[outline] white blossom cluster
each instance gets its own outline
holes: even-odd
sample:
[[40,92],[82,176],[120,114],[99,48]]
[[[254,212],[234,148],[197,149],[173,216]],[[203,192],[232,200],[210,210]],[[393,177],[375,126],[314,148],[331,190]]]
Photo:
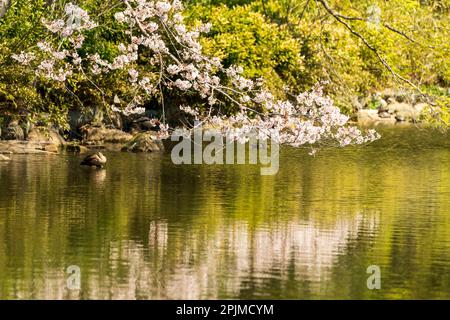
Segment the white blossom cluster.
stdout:
[[[53,36],[55,40],[54,42],[45,40],[38,42],[37,45],[38,52],[21,53],[20,55],[13,55],[12,58],[24,65],[30,65],[35,60],[39,60],[37,65],[33,66],[35,71],[36,75],[52,81],[65,82],[73,73],[75,69],[80,70],[82,61],[78,51],[83,45],[85,39],[83,32],[93,29],[98,26],[90,18],[87,12],[76,5],[69,3],[64,6],[63,18],[49,21],[43,17],[42,22]],[[67,43],[70,49],[60,49],[63,43]],[[40,59],[35,58],[39,55]]]
[[312,147],[314,154],[317,147],[323,145],[343,147],[349,145],[360,145],[379,139],[379,134],[374,130],[368,130],[365,134],[355,126],[346,126],[349,118],[341,113],[339,109],[335,106],[330,98],[324,96],[320,86],[316,86],[313,90],[299,95],[295,102],[285,101],[275,101],[270,96],[265,100],[266,110],[252,117],[248,115],[248,109],[244,109],[236,115],[230,117],[208,116],[201,117],[197,110],[193,110],[184,106],[182,110],[188,114],[195,115],[196,119],[202,118],[204,122],[218,130],[230,139],[242,142],[247,142],[250,136],[255,136],[259,139],[270,139],[280,144],[285,144],[297,147],[308,145]]
[[35,61],[35,57],[34,53],[30,52],[31,53],[22,52],[19,54],[13,54],[12,57],[15,60],[19,63],[23,65],[29,65],[34,59]]
[[78,6],[71,3],[67,3],[64,8],[64,19],[60,19],[49,21],[44,18],[42,22],[47,29],[54,33],[60,34],[61,37],[67,37],[71,36],[75,32],[81,32],[85,30],[89,30],[94,28],[98,25],[91,21],[89,16],[87,12]]
[[[141,113],[146,110],[141,105],[153,97],[160,98],[163,103],[163,90],[175,91],[179,95],[195,95],[205,101],[205,111],[192,110],[188,105],[179,108],[189,116],[220,129],[227,136],[242,142],[246,141],[246,136],[256,129],[261,136],[276,138],[278,142],[298,147],[306,144],[315,145],[330,143],[341,146],[371,142],[379,137],[375,131],[369,131],[364,134],[357,128],[347,126],[348,117],[342,114],[329,98],[325,97],[320,87],[300,95],[293,101],[276,101],[271,93],[264,89],[264,79],[251,80],[244,77],[242,68],[238,66],[223,67],[219,59],[206,56],[202,53],[202,47],[199,41],[200,33],[210,31],[211,24],[190,28],[183,23],[183,7],[180,0],[167,1],[141,0],[123,0],[123,5],[114,15],[115,20],[125,27],[126,42],[118,44],[118,55],[110,61],[104,59],[97,53],[81,56],[80,50],[83,46],[86,32],[98,26],[90,18],[87,12],[79,7],[70,3],[65,6],[64,18],[51,21],[43,20],[44,25],[55,37],[54,41],[42,41],[37,44],[38,52],[22,53],[12,57],[22,64],[29,65],[37,59],[36,74],[47,79],[62,82],[75,73],[88,77],[94,77],[117,71],[128,76],[130,94],[134,96],[124,107],[119,97],[115,97],[112,110],[128,114]],[[226,116],[221,114],[219,106],[224,103],[236,105],[240,111],[236,115]],[[144,53],[149,65],[143,68],[136,63]],[[161,135],[169,135],[168,126],[164,124],[161,126]],[[64,50],[59,49],[61,40],[68,42]]]

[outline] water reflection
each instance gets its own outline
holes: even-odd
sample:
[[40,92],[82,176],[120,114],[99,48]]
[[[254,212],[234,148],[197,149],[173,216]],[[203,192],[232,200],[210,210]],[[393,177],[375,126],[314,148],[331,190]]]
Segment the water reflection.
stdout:
[[[4,299],[36,298],[57,299],[101,298],[106,299],[287,298],[295,299],[334,298],[449,298],[450,280],[450,151],[448,138],[427,132],[405,130],[385,133],[384,140],[363,149],[325,150],[313,158],[301,150],[283,149],[279,175],[261,178],[258,168],[250,166],[173,166],[168,155],[107,154],[110,161],[105,171],[78,167],[78,157],[15,156],[11,163],[0,165],[0,297]],[[382,290],[372,291],[366,288],[367,266],[378,264],[382,271]],[[81,290],[67,290],[65,268],[77,264],[81,269]]]

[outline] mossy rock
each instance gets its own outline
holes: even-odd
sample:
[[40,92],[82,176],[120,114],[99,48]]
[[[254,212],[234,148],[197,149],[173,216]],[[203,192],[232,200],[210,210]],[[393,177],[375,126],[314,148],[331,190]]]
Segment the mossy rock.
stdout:
[[129,141],[132,139],[132,135],[123,131],[116,129],[112,129],[103,127],[85,126],[81,128],[81,130],[83,137],[83,142],[87,144],[98,143],[124,143]]
[[122,151],[129,152],[154,152],[163,151],[164,147],[161,141],[162,140],[158,140],[155,134],[150,132],[146,132],[144,133],[140,133],[134,136],[134,138],[128,142],[126,144],[122,149]]

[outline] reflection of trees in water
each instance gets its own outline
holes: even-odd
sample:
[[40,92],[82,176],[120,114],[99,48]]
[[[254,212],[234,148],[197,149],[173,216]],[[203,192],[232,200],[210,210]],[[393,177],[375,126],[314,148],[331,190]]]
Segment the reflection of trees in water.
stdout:
[[[182,299],[219,298],[223,291],[227,295],[238,296],[243,281],[250,277],[256,280],[268,276],[276,270],[279,277],[287,278],[289,273],[294,273],[296,278],[314,282],[326,280],[337,256],[345,252],[345,247],[349,242],[358,238],[358,234],[365,233],[371,234],[376,231],[379,222],[377,214],[365,217],[362,215],[337,221],[333,227],[325,229],[317,226],[314,222],[291,221],[290,223],[275,227],[260,228],[252,231],[247,225],[238,224],[223,228],[207,239],[207,246],[203,244],[205,236],[200,233],[185,239],[188,243],[187,247],[193,249],[178,252],[177,257],[171,259],[177,262],[171,269],[176,271],[176,276],[172,276],[164,267],[163,258],[158,266],[162,268],[160,282],[164,284],[163,291],[155,292],[156,297]],[[155,234],[167,229],[164,222],[160,226],[150,228],[156,236],[150,238],[158,240],[150,246],[150,253],[164,258],[168,236]],[[195,252],[198,247],[202,247],[201,252]],[[290,270],[293,266],[293,261],[295,270]]]
[[[450,237],[448,218],[450,180],[447,151],[439,149],[425,153],[376,152],[368,147],[365,152],[329,153],[324,156],[308,157],[288,153],[277,176],[262,180],[257,167],[174,167],[169,160],[155,157],[148,166],[140,155],[114,155],[105,171],[89,171],[79,167],[79,159],[72,157],[45,158],[15,157],[15,161],[0,167],[0,298],[175,298],[222,297],[227,298],[254,297],[267,292],[270,297],[322,297],[325,289],[333,297],[355,297],[355,287],[366,294],[365,279],[366,265],[381,262],[384,272],[391,275],[383,284],[388,288],[402,290],[401,295],[415,297],[420,286],[425,297],[445,296],[449,286],[449,265],[448,245]],[[82,273],[82,291],[78,293],[65,290],[65,268],[73,264],[80,265]],[[352,275],[362,273],[357,279]]]
[[[324,281],[328,280],[330,271],[337,256],[345,253],[345,248],[350,241],[356,240],[361,233],[370,234],[375,233],[379,222],[377,214],[366,216],[360,214],[353,218],[348,217],[338,221],[330,228],[317,227],[314,222],[292,221],[288,224],[254,230],[243,224],[237,224],[222,228],[212,235],[201,232],[191,233],[170,233],[167,221],[155,221],[151,223],[148,238],[148,250],[144,245],[132,240],[123,240],[111,241],[109,247],[109,255],[100,261],[97,268],[87,269],[82,267],[82,288],[81,292],[65,290],[65,280],[68,275],[62,270],[56,271],[51,268],[31,283],[18,285],[16,297],[25,297],[32,292],[34,297],[49,299],[87,298],[94,299],[102,298],[111,299],[167,298],[176,299],[218,298],[224,295],[238,296],[244,280],[250,277],[257,281],[277,270],[277,277],[286,278],[294,273],[294,278],[312,282]],[[170,252],[170,241],[184,242],[183,249]]]

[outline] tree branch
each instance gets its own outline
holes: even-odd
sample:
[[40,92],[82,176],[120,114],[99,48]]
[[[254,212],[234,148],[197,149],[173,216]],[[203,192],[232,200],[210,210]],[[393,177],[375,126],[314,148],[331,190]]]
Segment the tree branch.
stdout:
[[347,28],[351,33],[362,41],[366,47],[374,53],[378,59],[387,70],[391,73],[394,78],[402,81],[406,83],[415,89],[420,93],[423,94],[419,87],[410,81],[394,71],[393,69],[386,60],[386,59],[382,57],[378,50],[372,45],[359,33],[352,28],[345,20],[358,20],[367,21],[363,18],[355,17],[347,17],[340,14],[331,9],[327,2],[324,0],[316,0],[322,5],[329,14],[333,16],[336,20]]

